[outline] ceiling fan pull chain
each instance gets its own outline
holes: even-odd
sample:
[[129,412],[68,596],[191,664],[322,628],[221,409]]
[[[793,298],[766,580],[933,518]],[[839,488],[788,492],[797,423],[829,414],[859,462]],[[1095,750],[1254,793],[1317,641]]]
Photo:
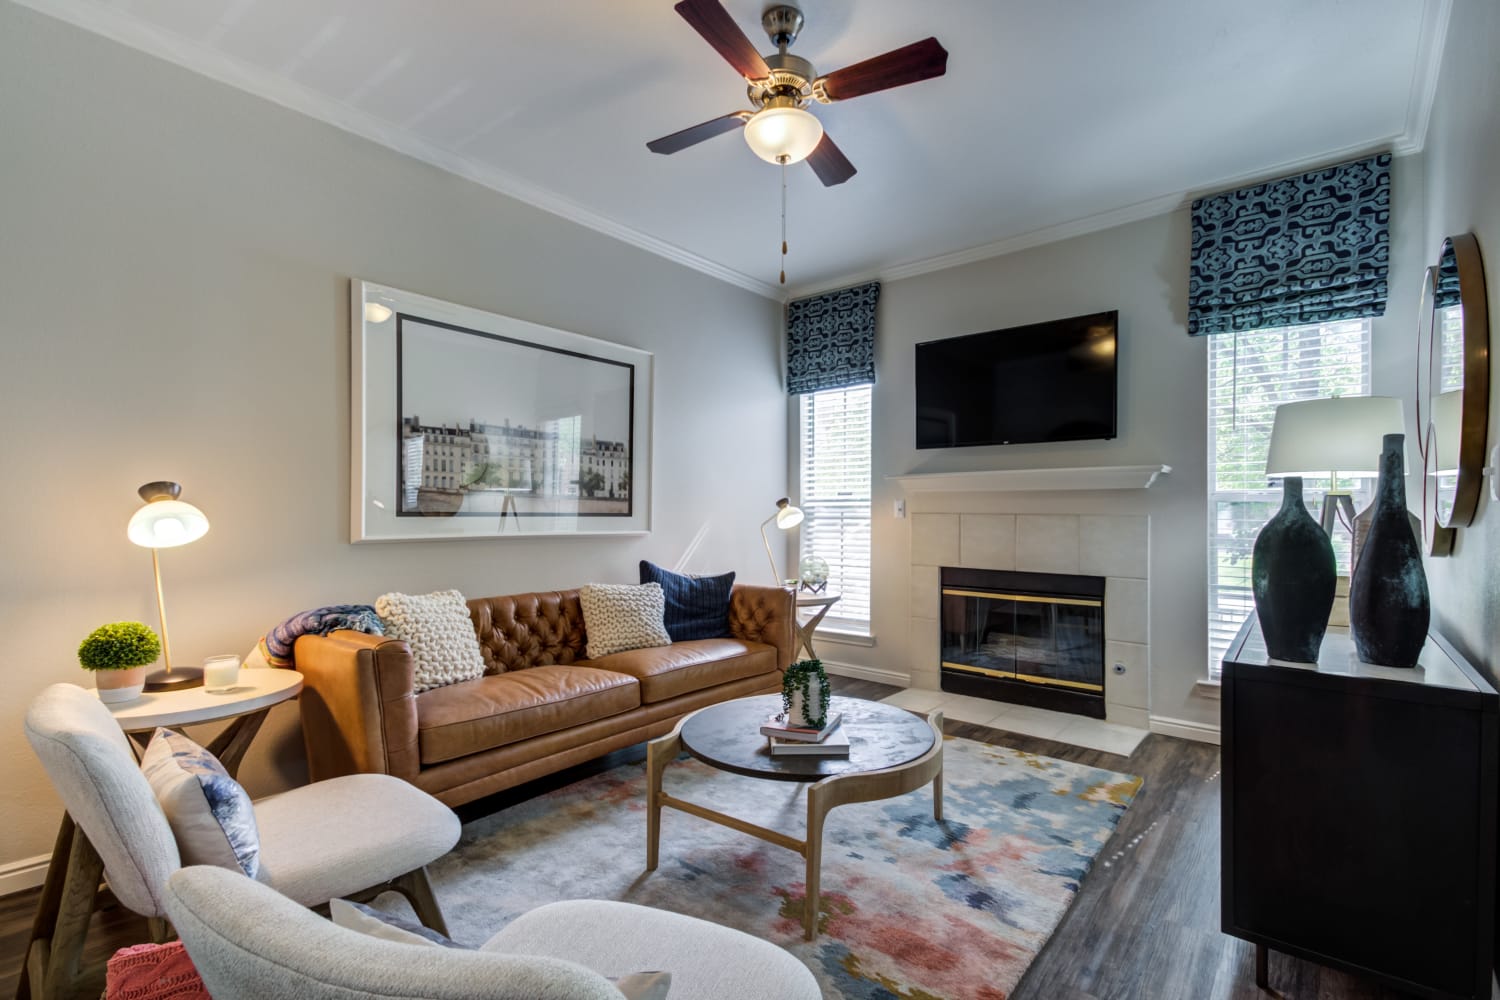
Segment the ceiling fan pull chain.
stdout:
[[780,283],[785,285],[785,259],[787,252],[786,227],[786,169],[788,157],[783,154],[779,159],[781,170],[781,258]]

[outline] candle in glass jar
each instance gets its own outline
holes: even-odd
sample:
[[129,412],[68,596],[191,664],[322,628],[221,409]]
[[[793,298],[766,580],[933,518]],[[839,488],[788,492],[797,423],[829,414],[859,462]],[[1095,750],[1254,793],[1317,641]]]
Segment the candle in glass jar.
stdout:
[[235,655],[219,655],[210,657],[203,664],[205,690],[211,693],[226,691],[236,687],[241,659]]

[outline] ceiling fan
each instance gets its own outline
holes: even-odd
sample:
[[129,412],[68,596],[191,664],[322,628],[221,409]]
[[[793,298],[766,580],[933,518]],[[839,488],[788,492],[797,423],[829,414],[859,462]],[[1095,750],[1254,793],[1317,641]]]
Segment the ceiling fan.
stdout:
[[787,53],[805,23],[801,10],[785,3],[767,8],[761,23],[778,51],[763,57],[718,0],[682,0],[673,8],[747,80],[749,101],[757,109],[733,112],[646,143],[653,153],[671,154],[718,135],[743,127],[749,147],[764,160],[784,165],[806,159],[824,186],[842,184],[857,171],[805,106],[811,101],[831,103],[944,75],[948,54],[934,36],[819,77],[810,61]]

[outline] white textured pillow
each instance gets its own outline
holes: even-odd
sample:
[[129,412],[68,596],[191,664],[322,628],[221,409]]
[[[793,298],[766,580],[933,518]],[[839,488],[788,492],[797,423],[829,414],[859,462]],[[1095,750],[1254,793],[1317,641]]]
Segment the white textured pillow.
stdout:
[[208,865],[239,870],[253,879],[259,874],[259,836],[252,804],[248,795],[212,753],[176,731],[158,728],[143,754],[140,766],[168,821],[184,865]]
[[665,598],[662,587],[655,582],[639,585],[588,584],[580,589],[580,600],[587,637],[587,656],[592,659],[627,650],[670,645],[671,639],[664,625]]
[[463,595],[456,589],[423,595],[388,593],[378,598],[375,605],[376,612],[386,626],[386,636],[406,641],[413,655],[415,670],[415,689],[417,693],[461,681],[479,678],[484,675],[484,664],[477,638]]

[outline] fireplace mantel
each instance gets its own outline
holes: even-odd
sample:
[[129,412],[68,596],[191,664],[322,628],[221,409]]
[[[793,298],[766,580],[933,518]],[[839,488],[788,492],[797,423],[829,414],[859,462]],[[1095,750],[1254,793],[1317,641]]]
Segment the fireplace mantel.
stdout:
[[1173,471],[1169,464],[1125,466],[1103,466],[1079,468],[1015,469],[944,473],[922,473],[886,477],[888,481],[899,484],[906,493],[955,492],[1102,491],[1150,488],[1160,477]]

